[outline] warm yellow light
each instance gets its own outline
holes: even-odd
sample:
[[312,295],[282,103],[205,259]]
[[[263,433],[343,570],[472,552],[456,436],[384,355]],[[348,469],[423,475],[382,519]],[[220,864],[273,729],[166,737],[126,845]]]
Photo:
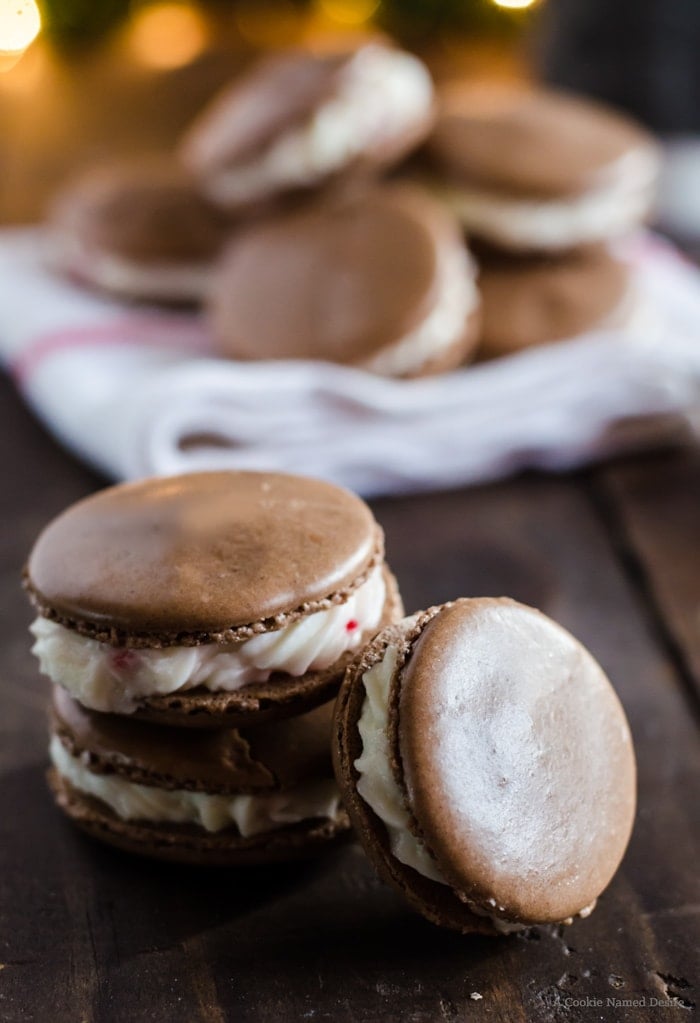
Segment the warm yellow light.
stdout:
[[25,50],[33,41],[39,33],[41,26],[41,20],[38,8],[34,0],[0,0],[0,53],[7,54],[18,54]]
[[290,46],[297,41],[301,25],[300,12],[290,0],[276,0],[262,4],[257,0],[240,0],[236,5],[234,17],[237,29],[245,42],[254,47],[271,48]]
[[539,0],[491,0],[495,5],[500,8],[515,10],[523,10],[534,6]]
[[365,24],[375,13],[380,5],[380,0],[318,0],[318,6],[322,14],[334,22],[350,26],[357,26]]
[[136,59],[148,67],[165,70],[172,69],[186,65],[202,52],[208,41],[207,25],[198,10],[186,3],[168,2],[157,2],[138,9],[133,18],[129,35],[130,48]]

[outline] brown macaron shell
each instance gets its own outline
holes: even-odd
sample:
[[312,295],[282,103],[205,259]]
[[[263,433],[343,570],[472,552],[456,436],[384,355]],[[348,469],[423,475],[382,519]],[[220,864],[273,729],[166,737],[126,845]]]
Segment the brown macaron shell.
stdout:
[[335,820],[318,820],[307,821],[244,838],[232,829],[210,833],[191,825],[168,825],[167,830],[157,824],[123,821],[99,800],[78,791],[61,777],[55,769],[48,771],[48,781],[57,804],[73,823],[90,836],[123,851],[160,860],[194,865],[232,867],[280,862],[306,858],[326,850],[329,843],[348,836],[349,820],[342,810]]
[[622,114],[590,100],[542,88],[489,83],[458,84],[445,87],[441,99],[441,110],[435,127],[426,145],[425,157],[432,170],[452,184],[520,198],[549,199],[577,196],[604,185],[619,174],[619,161],[633,150],[655,150],[654,140],[642,127]]
[[53,685],[51,731],[58,736],[66,750],[93,773],[117,775],[132,783],[166,789],[231,795],[242,794],[261,795],[289,790],[305,782],[333,776],[329,743],[333,706],[331,702],[283,721],[266,722],[244,731],[232,728],[203,731],[185,728],[165,728],[122,715],[100,713],[84,708],[59,686]]
[[[52,730],[67,751],[95,774],[119,775],[131,783],[169,790],[183,790],[235,796],[239,794],[266,795],[287,790],[304,783],[333,777],[329,744],[332,710],[330,704],[284,722],[263,725],[244,733],[229,729],[209,732],[164,728],[85,710],[59,688],[54,686]],[[332,820],[310,819],[243,838],[234,826],[211,833],[196,825],[121,819],[106,803],[77,789],[54,768],[49,771],[49,782],[59,807],[82,829],[105,843],[139,854],[178,862],[231,866],[279,861],[312,855],[348,832],[349,822],[343,809]]]
[[629,265],[614,257],[606,245],[592,245],[558,256],[523,256],[489,253],[479,255],[479,287],[481,295],[481,336],[477,353],[480,358],[496,358],[539,345],[572,338],[610,322],[613,328],[617,310],[622,310],[632,284]]
[[261,152],[282,133],[307,119],[318,105],[330,98],[337,88],[342,71],[351,56],[350,52],[315,55],[301,50],[268,57],[219,93],[196,119],[181,141],[179,152],[182,162],[194,174],[204,177],[248,161]]
[[[475,922],[466,905],[514,924],[559,923],[588,909],[610,881],[625,851],[633,823],[635,803],[635,762],[628,727],[617,697],[599,666],[573,637],[539,612],[503,598],[462,599],[431,610],[378,636],[359,664],[349,671],[340,693],[336,723],[341,745],[336,767],[348,812],[389,878],[432,921],[468,932]],[[430,882],[391,856],[386,829],[354,790],[358,776],[353,764],[363,747],[356,727],[364,701],[363,673],[404,633],[392,689],[389,722],[394,774],[410,814],[411,830],[426,845],[448,885]],[[493,927],[477,915],[478,929]]]
[[81,634],[110,645],[153,648],[244,640],[262,632],[274,631],[303,616],[344,602],[383,558],[383,537],[367,506],[352,493],[323,481],[275,473],[210,472],[151,479],[109,488],[76,503],[46,526],[31,552],[25,578],[29,595],[41,614]]
[[[222,355],[240,359],[316,359],[361,366],[402,340],[424,321],[441,295],[441,251],[462,245],[457,226],[436,201],[414,186],[386,185],[330,197],[298,212],[260,223],[237,236],[226,253],[212,287],[208,304],[209,318]],[[473,344],[475,320],[471,319],[446,356],[442,350],[435,357],[435,367],[454,366]],[[424,373],[431,364],[430,357],[415,367],[416,373]]]
[[85,254],[109,254],[138,265],[174,266],[204,263],[215,259],[232,230],[232,222],[202,196],[191,179],[173,159],[147,157],[136,160],[126,160],[92,168],[67,184],[50,206],[48,229],[56,238],[56,258],[60,259],[62,239],[71,247],[68,252],[75,250]]

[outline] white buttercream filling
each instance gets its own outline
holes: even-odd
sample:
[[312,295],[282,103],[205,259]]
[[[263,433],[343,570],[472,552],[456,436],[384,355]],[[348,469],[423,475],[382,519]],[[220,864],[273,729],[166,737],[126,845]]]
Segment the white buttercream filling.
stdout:
[[386,586],[381,565],[373,569],[366,581],[353,591],[346,602],[305,616],[276,631],[262,633],[239,643],[211,643],[198,646],[176,646],[157,649],[114,647],[84,636],[41,616],[29,627],[36,640],[31,650],[39,660],[41,669],[52,681],[61,685],[84,706],[98,711],[131,713],[141,698],[200,687],[213,691],[234,691],[255,682],[265,682],[275,671],[298,677],[309,671],[323,670],[333,664],[347,651],[356,649],[369,632],[380,624],[386,597]]
[[401,136],[429,115],[433,100],[433,87],[429,73],[422,63],[412,55],[375,45],[367,45],[354,57],[335,95],[319,107],[312,117],[300,127],[289,130],[248,163],[223,171],[203,184],[212,198],[223,205],[235,205],[256,200],[279,188],[302,187],[311,185],[342,168],[364,153]]
[[652,205],[655,185],[659,171],[659,156],[654,148],[641,148],[624,155],[610,171],[606,183],[593,190],[572,198],[529,200],[480,189],[451,185],[435,185],[435,191],[452,210],[468,230],[501,244],[518,248],[562,249],[572,245],[620,236],[643,220]]
[[50,745],[50,757],[58,773],[76,789],[103,802],[121,819],[198,825],[211,833],[234,825],[245,838],[305,820],[318,819],[335,819],[339,811],[340,798],[336,783],[330,779],[310,782],[287,791],[263,795],[227,795],[179,790],[169,790],[133,783],[116,774],[98,774],[87,769],[81,759],[70,754],[57,736],[53,736]]
[[102,290],[136,299],[156,299],[168,301],[200,301],[209,286],[213,261],[187,262],[176,260],[169,262],[142,262],[114,254],[101,249],[86,249],[77,238],[71,238],[68,234],[52,231],[46,241],[47,261],[60,272],[68,272]]
[[412,331],[397,342],[379,352],[363,364],[366,369],[379,374],[390,376],[400,376],[416,370],[457,342],[464,334],[468,319],[479,304],[479,295],[472,266],[467,251],[457,245],[447,246],[438,256],[440,261],[438,291],[438,297],[432,309],[421,323]]
[[[386,826],[392,855],[401,862],[437,883],[449,886],[437,863],[422,841],[409,830],[410,814],[392,770],[388,734],[388,712],[392,680],[396,670],[398,651],[395,646],[388,646],[383,658],[361,676],[366,696],[357,726],[362,742],[362,755],[353,763],[360,776],[357,783],[357,792]],[[529,925],[494,916],[460,896],[471,911],[490,920],[498,931],[506,933],[523,929]]]

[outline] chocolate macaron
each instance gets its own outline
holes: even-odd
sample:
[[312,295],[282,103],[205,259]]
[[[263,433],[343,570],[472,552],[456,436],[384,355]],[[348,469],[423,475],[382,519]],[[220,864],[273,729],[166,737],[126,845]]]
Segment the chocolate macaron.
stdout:
[[573,338],[588,331],[603,329],[631,329],[638,321],[642,307],[642,300],[635,287],[629,265],[615,257],[606,245],[585,246],[561,255],[522,256],[492,252],[479,256],[479,286],[481,297],[481,338],[477,355],[483,358],[494,358],[542,344]]
[[396,162],[428,134],[433,120],[433,86],[428,72],[418,58],[375,40],[337,53],[286,52],[264,60],[214,99],[185,134],[179,151],[184,165],[197,177],[207,195],[224,208],[238,210],[266,203],[288,194],[315,187],[361,169],[365,174]]
[[376,870],[432,922],[465,932],[505,933],[537,924],[570,922],[573,917],[588,915],[615,873],[629,841],[635,810],[635,759],[626,717],[609,681],[596,661],[567,631],[537,611],[507,599],[461,599],[417,614],[381,632],[349,669],[336,705],[336,770],[344,803]]
[[95,837],[120,848],[163,859],[206,864],[235,865],[293,858],[315,852],[348,830],[349,821],[341,807],[331,762],[330,743],[332,708],[330,703],[288,720],[266,723],[245,731],[165,728],[119,716],[86,711],[60,687],[54,687],[52,708],[49,781],[59,806],[76,824]]
[[345,666],[362,643],[402,613],[395,582],[384,562],[382,533],[367,506],[354,494],[322,481],[274,473],[214,472],[153,479],[109,488],[73,505],[44,529],[31,552],[24,582],[39,615],[31,627],[42,670],[86,707],[174,725],[217,727],[293,715],[331,698],[339,686]]
[[432,184],[470,233],[503,248],[521,251],[560,250],[620,236],[643,221],[651,207],[659,171],[659,149],[650,134],[623,115],[588,100],[546,89],[481,83],[447,86],[441,98],[441,111],[425,152]]
[[47,257],[52,267],[84,284],[122,298],[134,300],[181,303],[199,302],[208,284],[211,268],[232,228],[231,220],[202,196],[189,177],[174,160],[153,157],[124,161],[89,169],[64,187],[51,204],[47,227]]
[[239,234],[225,253],[208,298],[209,319],[221,354],[236,359],[300,359],[323,360],[360,367],[387,376],[416,377],[451,369],[463,362],[476,345],[478,326],[478,295],[473,264],[452,218],[425,192],[405,185],[379,186],[323,201],[299,211],[263,221]]

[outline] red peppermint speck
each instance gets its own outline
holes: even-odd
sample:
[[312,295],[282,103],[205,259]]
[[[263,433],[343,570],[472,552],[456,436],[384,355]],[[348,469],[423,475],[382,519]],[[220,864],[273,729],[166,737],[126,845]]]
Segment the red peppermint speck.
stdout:
[[359,624],[356,620],[352,619],[346,623],[346,631],[351,632],[357,629]]
[[138,659],[137,655],[131,649],[126,648],[122,649],[116,649],[112,652],[110,657],[111,667],[118,672],[123,672],[131,670],[135,667]]

